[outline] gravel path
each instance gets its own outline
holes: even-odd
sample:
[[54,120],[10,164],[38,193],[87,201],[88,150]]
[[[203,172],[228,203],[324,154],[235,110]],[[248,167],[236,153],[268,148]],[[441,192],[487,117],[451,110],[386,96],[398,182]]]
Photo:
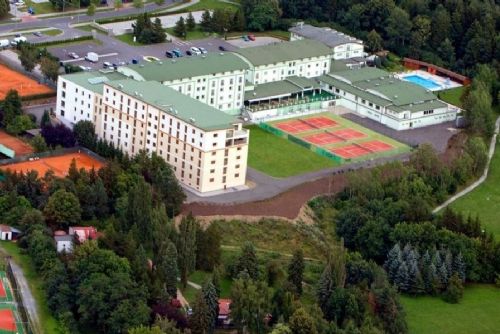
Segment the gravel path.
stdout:
[[442,204],[434,209],[432,213],[436,213],[455,201],[460,198],[472,191],[484,182],[487,178],[491,160],[495,151],[496,144],[500,126],[500,117],[498,117],[496,123],[495,128],[495,132],[491,140],[489,148],[488,157],[488,161],[486,165],[485,169],[482,175],[479,179],[463,190],[451,197],[446,201]]

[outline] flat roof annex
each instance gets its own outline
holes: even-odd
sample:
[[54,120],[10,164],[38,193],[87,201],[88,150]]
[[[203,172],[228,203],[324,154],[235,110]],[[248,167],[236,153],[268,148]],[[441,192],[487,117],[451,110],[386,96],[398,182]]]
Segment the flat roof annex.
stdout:
[[364,43],[360,40],[331,28],[325,27],[316,27],[311,25],[305,24],[297,24],[297,25],[289,29],[289,31],[303,37],[315,40],[323,43],[332,48],[343,44],[352,43],[362,44]]
[[61,77],[76,84],[77,85],[81,86],[85,89],[92,91],[96,93],[102,94],[102,88],[104,83],[113,81],[127,79],[124,75],[115,71],[109,70],[101,70],[97,71],[89,71],[79,72],[71,74],[63,75]]
[[108,82],[106,84],[133,97],[155,107],[196,127],[206,131],[222,130],[232,128],[233,124],[242,123],[235,117],[227,114],[219,110],[197,100],[182,94],[175,90],[155,81],[139,81],[128,79],[118,81]]

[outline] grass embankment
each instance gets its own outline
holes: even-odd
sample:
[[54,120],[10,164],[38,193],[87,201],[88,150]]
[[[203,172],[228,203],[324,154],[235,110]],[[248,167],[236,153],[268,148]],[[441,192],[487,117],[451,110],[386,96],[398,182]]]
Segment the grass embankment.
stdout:
[[248,127],[251,137],[249,146],[248,161],[249,166],[271,176],[282,178],[332,167],[336,165],[332,160],[318,155],[312,151],[295,144],[283,138],[278,137],[265,131],[257,126],[253,125]]
[[37,3],[30,1],[26,1],[26,7],[20,8],[22,9],[19,10],[27,12],[30,7],[34,10],[35,14],[36,15],[52,13],[58,12],[59,11],[55,10],[51,2],[47,2]]
[[448,304],[438,297],[431,297],[427,296],[414,298],[405,296],[401,298],[406,312],[409,329],[409,334],[470,334],[499,333],[500,325],[500,311],[498,303],[500,299],[500,289],[490,285],[470,285],[465,289],[464,296],[459,304]]
[[438,97],[445,102],[449,103],[455,106],[462,107],[461,97],[464,91],[465,87],[461,86],[462,87],[458,87],[438,92]]
[[29,285],[31,291],[36,301],[41,325],[44,334],[55,334],[60,333],[60,329],[57,320],[50,314],[42,281],[40,276],[36,272],[31,260],[28,255],[22,253],[21,250],[16,243],[1,241],[0,246],[4,252],[12,257],[13,261],[17,263],[21,267]]
[[[211,36],[212,34],[203,31],[200,26],[197,25],[195,29],[192,31],[188,31],[185,37],[181,39],[185,40],[197,40],[207,38]],[[174,33],[174,27],[165,29],[165,32],[171,36],[173,36],[177,37]]]
[[118,35],[114,37],[127,44],[134,46],[140,46],[145,45],[139,42],[134,41],[134,37],[132,33],[125,33],[127,34]]
[[43,35],[52,36],[57,36],[62,34],[63,32],[62,30],[53,28],[55,29],[45,30],[41,32]]
[[489,232],[492,232],[495,236],[497,240],[500,240],[500,221],[499,219],[500,207],[500,145],[498,142],[491,163],[488,176],[485,182],[468,194],[451,204],[451,207],[457,211],[461,212],[466,218],[470,213],[474,218],[476,215],[480,218],[482,226]]
[[238,4],[234,2],[234,1],[230,3],[228,2],[217,0],[200,0],[199,2],[190,6],[181,9],[186,12],[191,11],[209,10],[220,9],[230,9],[235,10],[238,8]]

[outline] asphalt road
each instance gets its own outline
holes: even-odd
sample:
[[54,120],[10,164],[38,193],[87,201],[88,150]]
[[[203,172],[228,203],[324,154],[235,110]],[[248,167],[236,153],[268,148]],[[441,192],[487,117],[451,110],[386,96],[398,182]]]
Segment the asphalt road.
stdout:
[[153,3],[146,4],[143,8],[137,8],[133,7],[125,8],[113,11],[98,12],[92,17],[82,14],[73,17],[69,16],[59,17],[40,19],[36,19],[24,22],[5,24],[0,25],[0,33],[4,32],[8,32],[14,29],[28,29],[43,26],[52,27],[62,29],[66,29],[70,26],[68,25],[77,23],[77,21],[82,22],[90,21],[98,19],[114,17],[141,13],[145,11],[151,11],[159,9],[165,9],[173,3],[180,1],[165,0],[165,3],[159,6]]

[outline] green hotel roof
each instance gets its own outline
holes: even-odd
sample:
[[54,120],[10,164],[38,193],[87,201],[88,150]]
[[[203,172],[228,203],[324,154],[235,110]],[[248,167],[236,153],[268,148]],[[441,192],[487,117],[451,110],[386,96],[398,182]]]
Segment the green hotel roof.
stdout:
[[162,82],[213,74],[233,71],[238,70],[245,70],[249,68],[248,63],[235,54],[229,53],[210,53],[203,55],[170,59],[167,58],[160,61],[126,66],[121,67],[117,70],[126,73],[126,68],[136,72],[142,77],[144,81],[150,81],[152,80]]
[[63,75],[63,78],[72,82],[88,90],[90,90],[96,93],[102,94],[102,88],[104,83],[113,81],[126,79],[126,76],[120,73],[113,71],[94,71],[88,72],[84,71],[71,74]]
[[282,62],[315,57],[326,56],[332,54],[332,50],[323,43],[308,39],[304,39],[290,42],[280,42],[263,46],[244,48],[239,49],[236,52],[248,60],[252,64],[255,66],[267,65]]
[[333,70],[330,74],[341,77],[345,80],[351,83],[362,81],[371,80],[383,77],[386,77],[390,75],[390,73],[380,69],[373,67],[365,67],[358,69],[353,69],[337,71]]
[[133,97],[153,106],[201,129],[206,131],[221,130],[232,127],[232,124],[241,123],[238,119],[197,100],[182,94],[175,90],[155,81],[138,81],[130,79],[108,82],[108,85]]

